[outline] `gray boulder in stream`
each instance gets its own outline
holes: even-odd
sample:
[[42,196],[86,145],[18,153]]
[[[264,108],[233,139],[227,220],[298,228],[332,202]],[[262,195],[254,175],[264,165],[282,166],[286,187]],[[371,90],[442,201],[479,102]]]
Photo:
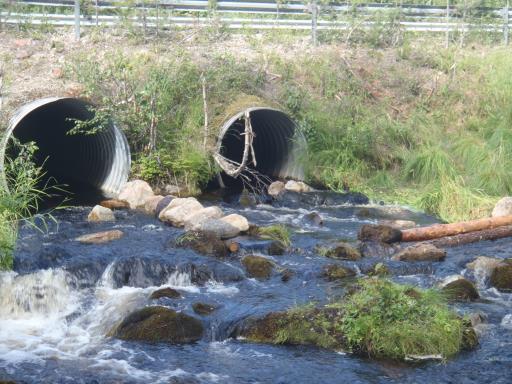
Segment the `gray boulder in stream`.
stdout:
[[425,243],[420,243],[406,248],[399,252],[394,256],[393,255],[392,260],[401,261],[407,261],[411,262],[422,261],[441,261],[445,259],[446,255],[446,251],[442,249],[438,248],[431,244]]
[[201,321],[195,318],[161,306],[153,306],[144,308],[136,311],[127,316],[120,324],[111,331],[112,336],[119,339],[131,341],[140,341],[154,343],[160,343],[181,344],[195,342],[201,339],[204,331],[203,326]]

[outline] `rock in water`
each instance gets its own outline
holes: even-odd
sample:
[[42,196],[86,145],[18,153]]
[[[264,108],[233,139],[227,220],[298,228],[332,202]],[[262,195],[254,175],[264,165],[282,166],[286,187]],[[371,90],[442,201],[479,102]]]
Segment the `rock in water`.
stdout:
[[147,199],[144,205],[144,210],[147,214],[152,215],[154,215],[156,211],[158,205],[164,198],[164,196],[158,195],[151,197]]
[[495,268],[502,262],[502,259],[484,256],[479,256],[471,262],[466,264],[467,269],[473,272],[474,276],[481,284],[485,284],[490,277]]
[[100,244],[109,242],[115,240],[119,239],[125,234],[119,230],[109,230],[111,231],[106,231],[84,235],[74,239],[82,243],[93,244]]
[[182,297],[180,293],[176,290],[168,287],[164,288],[153,291],[149,298],[151,300],[155,300],[161,298],[165,298],[163,297],[174,299],[178,299]]
[[379,223],[382,225],[390,226],[391,227],[399,230],[408,229],[416,227],[416,223],[414,221],[408,220],[381,220]]
[[356,275],[356,272],[350,268],[335,264],[331,264],[325,266],[322,271],[322,276],[329,281],[334,281],[342,279],[348,277]]
[[249,230],[249,223],[247,219],[245,217],[238,214],[232,214],[219,219],[235,227],[240,231],[238,232],[244,232]]
[[209,219],[219,219],[223,216],[223,212],[220,208],[216,206],[204,208],[197,211],[187,218],[185,220],[185,230],[190,231],[197,231],[200,227],[201,223]]
[[479,294],[474,284],[460,275],[454,275],[447,277],[442,283],[441,281],[440,287],[447,295],[451,300],[469,301],[473,301],[479,298]]
[[408,261],[412,262],[419,261],[442,261],[446,256],[446,251],[438,248],[431,244],[425,243],[408,247],[399,252],[394,256],[393,255],[392,260],[403,261]]
[[360,229],[358,235],[358,239],[362,241],[378,241],[386,243],[393,243],[401,240],[402,235],[401,231],[395,228],[388,226],[382,225],[364,224]]
[[154,196],[153,190],[152,189],[147,182],[140,180],[132,180],[134,181],[127,182],[122,188],[119,194],[118,199],[127,201],[131,209],[143,208],[147,199]]
[[188,218],[192,215],[204,208],[195,198],[192,197],[188,198],[176,198],[171,201],[167,207],[163,209],[159,215],[159,219],[162,221],[170,224],[177,227],[182,227],[185,223]]
[[316,212],[311,212],[303,216],[303,218],[306,222],[314,225],[321,226],[323,225],[323,220],[321,216]]
[[191,306],[194,311],[194,312],[202,316],[206,316],[210,314],[216,310],[218,308],[214,305],[205,303],[197,302],[199,303],[195,303]]
[[130,206],[128,202],[124,200],[112,199],[108,199],[110,200],[104,200],[99,203],[102,207],[108,208],[113,210],[116,209],[126,209],[130,208]]
[[187,232],[187,233],[179,237],[175,240],[175,245],[184,248],[190,248],[201,254],[219,257],[225,257],[228,253],[228,247],[225,242],[220,239],[219,237],[212,233],[204,232]]
[[285,244],[284,245],[282,241],[274,240],[269,245],[267,249],[268,254],[271,255],[276,256],[280,256],[284,254],[286,252],[287,248]]
[[158,306],[144,308],[136,311],[127,316],[111,333],[115,337],[124,340],[157,343],[163,342],[173,344],[181,344],[194,342],[200,340],[203,334],[203,326],[200,320],[164,307]]
[[240,229],[220,219],[208,219],[200,223],[200,225],[196,227],[198,232],[206,233],[214,236],[221,239],[228,239],[236,237],[240,234]]
[[112,221],[115,221],[115,217],[113,211],[100,205],[96,205],[89,214],[87,218],[89,222]]
[[313,188],[312,188],[303,182],[299,181],[289,180],[285,185],[285,190],[299,193],[310,192],[314,191]]
[[325,256],[330,258],[337,259],[343,259],[355,261],[361,259],[362,256],[359,250],[348,244],[344,242],[338,242],[332,247],[325,249]]
[[492,286],[496,288],[500,291],[507,292],[512,292],[512,259],[505,259],[496,266],[493,271],[490,277],[490,282]]
[[512,197],[504,197],[497,202],[492,212],[492,217],[507,216],[512,215]]
[[259,279],[268,279],[270,276],[274,267],[274,263],[264,257],[253,255],[248,255],[242,259],[242,264],[245,268],[249,276]]
[[255,196],[251,193],[244,189],[241,194],[239,200],[239,204],[243,207],[252,207],[256,205],[257,204],[257,200]]
[[285,192],[285,185],[283,182],[279,181],[274,181],[276,182],[271,183],[268,188],[268,194],[271,196],[275,198],[279,196],[283,193]]

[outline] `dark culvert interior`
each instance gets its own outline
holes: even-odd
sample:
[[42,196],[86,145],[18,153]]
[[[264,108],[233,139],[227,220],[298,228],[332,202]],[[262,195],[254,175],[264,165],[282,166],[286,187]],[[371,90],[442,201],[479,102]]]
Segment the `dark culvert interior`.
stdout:
[[[97,200],[116,192],[127,179],[130,165],[130,152],[123,133],[110,122],[105,128],[94,134],[67,134],[75,125],[75,119],[85,121],[94,117],[94,112],[90,103],[74,98],[39,100],[27,105],[20,109],[8,133],[21,143],[35,142],[38,148],[34,159],[37,165],[42,166],[45,174],[38,187],[47,187],[50,194],[58,200],[62,196],[83,202]],[[7,156],[16,156],[17,148],[9,138],[6,150]]]
[[[281,111],[269,108],[250,109],[251,126],[255,135],[253,144],[257,165],[255,166],[249,161],[249,167],[254,169],[260,174],[266,176],[270,179],[283,178],[301,178],[302,172],[296,162],[291,161],[296,124],[288,115]],[[242,112],[230,119],[221,130],[218,146],[219,154],[228,159],[240,163],[243,157],[245,138],[243,134],[245,130],[244,112]],[[240,179],[235,179],[224,174],[223,181],[230,188],[238,189],[242,187]]]

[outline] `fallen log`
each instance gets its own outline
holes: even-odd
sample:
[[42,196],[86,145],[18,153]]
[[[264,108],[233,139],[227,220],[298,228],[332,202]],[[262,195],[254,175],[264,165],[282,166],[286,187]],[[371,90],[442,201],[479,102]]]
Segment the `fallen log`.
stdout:
[[509,216],[493,217],[464,222],[445,224],[438,224],[426,227],[422,227],[403,230],[402,231],[401,241],[406,242],[421,241],[437,239],[444,237],[485,230],[488,230],[508,225],[512,225],[512,215]]
[[512,237],[512,225],[508,225],[506,226],[478,231],[441,238],[428,241],[431,244],[437,247],[453,247],[461,245],[487,240],[494,240],[507,237]]

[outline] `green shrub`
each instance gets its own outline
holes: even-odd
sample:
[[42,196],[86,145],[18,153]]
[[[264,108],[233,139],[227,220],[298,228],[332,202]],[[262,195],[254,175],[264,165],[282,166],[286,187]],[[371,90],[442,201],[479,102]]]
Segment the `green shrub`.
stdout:
[[340,307],[343,312],[341,323],[341,329],[349,348],[356,352],[366,354],[373,357],[382,357],[396,359],[402,359],[411,355],[441,355],[445,358],[453,356],[463,347],[464,326],[462,321],[453,311],[449,310],[442,294],[435,290],[421,290],[410,286],[397,284],[386,280],[370,279],[360,283],[360,287],[352,294],[346,297],[342,302]]

